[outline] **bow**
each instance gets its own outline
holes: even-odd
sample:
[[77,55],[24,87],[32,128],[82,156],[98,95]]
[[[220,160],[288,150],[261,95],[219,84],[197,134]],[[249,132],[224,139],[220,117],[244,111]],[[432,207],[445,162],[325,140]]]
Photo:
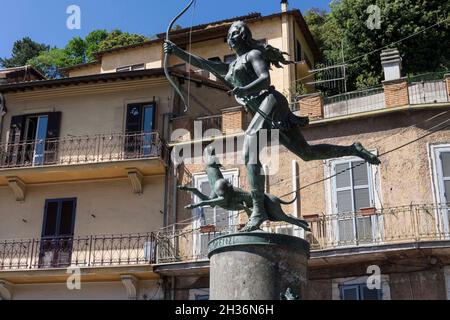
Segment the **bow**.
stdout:
[[[164,57],[164,71],[167,79],[174,89],[177,92],[184,104],[185,108],[184,112],[188,111],[188,107],[185,98],[182,93],[180,89],[177,86],[175,82],[171,77],[168,70],[169,56],[170,55],[166,53]],[[167,29],[166,36],[165,40],[168,41],[169,39],[169,35],[170,31],[177,20],[191,7],[196,0],[191,0],[187,7],[172,20]]]

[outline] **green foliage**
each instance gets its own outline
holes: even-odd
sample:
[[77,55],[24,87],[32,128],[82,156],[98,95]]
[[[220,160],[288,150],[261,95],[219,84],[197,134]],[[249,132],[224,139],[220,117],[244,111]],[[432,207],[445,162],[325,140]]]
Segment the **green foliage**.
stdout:
[[87,35],[85,39],[78,37],[72,38],[63,49],[55,48],[50,50],[42,51],[37,55],[26,61],[35,67],[50,78],[55,78],[61,76],[59,69],[76,65],[90,62],[95,60],[94,54],[95,52],[107,50],[113,48],[139,43],[148,39],[140,35],[125,33],[119,30],[114,30],[110,33],[105,30],[95,30]]
[[289,89],[289,94],[290,94],[292,99],[295,100],[299,97],[307,93],[307,90],[304,84],[300,82],[296,82],[296,83],[292,85]]
[[117,30],[113,30],[107,37],[107,38],[100,43],[97,50],[102,51],[109,50],[115,48],[141,43],[145,41],[150,40],[143,35],[131,34]]
[[[349,90],[364,87],[382,79],[382,70],[379,51],[369,55],[365,54],[389,45],[420,31],[446,18],[450,7],[450,1],[432,0],[337,0],[330,4],[330,13],[325,13],[316,9],[308,11],[305,16],[322,54],[324,60],[341,61],[341,45],[343,44],[344,54],[346,62],[356,57],[361,57],[351,62],[347,71]],[[447,25],[444,23],[399,43],[392,45],[398,48],[402,56],[404,73],[420,73],[438,71],[448,68],[450,61],[450,41],[448,41],[448,20]],[[381,10],[381,28],[371,30],[367,25],[367,21],[370,15],[366,9],[371,5],[377,5]]]
[[12,54],[12,58],[0,58],[0,66],[4,68],[8,68],[22,66],[26,65],[28,60],[33,58],[39,55],[43,51],[49,51],[49,46],[32,41],[29,37],[26,37],[21,40],[16,41],[13,46]]
[[52,50],[46,51],[41,52],[41,54],[29,60],[28,63],[35,67],[49,78],[58,78],[60,75],[58,69],[75,65],[80,60],[76,57],[72,57],[68,55],[66,49],[53,48]]

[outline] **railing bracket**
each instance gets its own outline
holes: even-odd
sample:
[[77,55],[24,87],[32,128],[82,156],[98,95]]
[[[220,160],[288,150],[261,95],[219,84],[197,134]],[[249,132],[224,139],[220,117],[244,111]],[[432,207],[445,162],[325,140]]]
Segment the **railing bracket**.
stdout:
[[13,284],[4,280],[0,280],[0,300],[11,300],[12,298],[12,294]]
[[122,275],[121,277],[122,283],[124,286],[127,292],[128,298],[131,300],[137,300],[138,294],[138,284],[139,280],[134,276],[132,275]]

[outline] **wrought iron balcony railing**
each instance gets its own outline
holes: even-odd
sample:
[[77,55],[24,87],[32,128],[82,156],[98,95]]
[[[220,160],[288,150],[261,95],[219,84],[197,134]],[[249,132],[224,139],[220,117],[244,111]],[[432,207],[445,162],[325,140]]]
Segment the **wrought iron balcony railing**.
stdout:
[[158,158],[166,158],[166,150],[157,132],[152,133],[111,134],[88,136],[67,137],[63,138],[20,142],[0,145],[0,169],[24,167],[36,167],[50,165],[62,165],[85,164],[135,159]]
[[[131,235],[108,236],[69,237],[0,241],[0,271],[55,268],[80,267],[115,266],[164,264],[169,263],[207,261],[208,241],[222,235],[237,232],[241,225],[230,225],[222,227],[211,225],[196,227],[192,223],[174,225],[154,233]],[[414,205],[380,209],[368,208],[356,213],[349,213],[323,216],[307,217],[312,232],[306,232],[298,227],[282,223],[265,223],[262,228],[267,232],[287,234],[304,238],[311,243],[311,251],[320,251],[331,249],[365,247],[450,240],[450,206],[446,204],[438,205]]]
[[[301,237],[310,242],[312,251],[318,251],[331,249],[406,243],[429,241],[450,240],[450,226],[449,216],[450,206],[444,205],[416,205],[382,209],[368,208],[356,213],[350,213],[331,215],[319,215],[307,218],[311,228],[311,232],[304,232],[301,228],[283,223],[267,223],[263,225],[263,229],[268,232],[288,234]],[[207,260],[207,243],[218,236],[237,231],[239,226],[231,226],[224,228],[218,228],[214,226],[205,226],[195,229],[191,223],[168,228],[157,234],[158,249],[157,254],[157,263],[190,262]]]
[[44,238],[40,239],[16,240],[10,240],[0,241],[0,271],[11,270],[43,269],[54,268],[83,267],[89,267],[152,264],[156,262],[156,236],[152,233],[147,234],[104,236],[72,237]]

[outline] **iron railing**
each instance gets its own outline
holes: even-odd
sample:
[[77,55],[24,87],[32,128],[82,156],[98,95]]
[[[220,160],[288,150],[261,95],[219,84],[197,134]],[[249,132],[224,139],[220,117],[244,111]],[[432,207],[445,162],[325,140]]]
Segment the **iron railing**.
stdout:
[[156,236],[152,233],[146,234],[102,236],[43,238],[39,239],[17,240],[6,240],[0,241],[0,270],[17,270],[36,269],[82,267],[115,266],[126,265],[154,264],[156,260]]
[[[236,232],[244,225],[230,225],[222,227],[207,225],[198,227],[193,223],[177,224],[153,233],[130,235],[71,237],[0,241],[0,270],[16,270],[77,267],[165,264],[169,263],[207,261],[208,242],[219,236]],[[446,204],[424,204],[377,209],[367,208],[359,212],[307,217],[312,232],[306,232],[299,227],[283,223],[265,223],[262,227],[265,232],[288,234],[306,239],[311,245],[311,251],[320,251],[330,249],[380,246],[390,244],[398,244],[450,240],[450,206]]]
[[197,118],[198,119],[195,121],[200,121],[202,124],[202,134],[205,134],[206,131],[213,129],[220,131],[221,134],[222,132],[222,126],[223,120],[222,115],[211,115],[213,116],[208,116]]
[[[284,223],[267,223],[263,224],[263,230],[267,232],[287,234],[304,238],[310,242],[312,251],[350,247],[355,247],[406,243],[426,241],[450,240],[449,224],[450,206],[445,205],[415,205],[381,209],[369,208],[361,212],[330,215],[318,215],[313,218],[307,218],[312,232],[305,232],[301,228]],[[207,260],[207,243],[216,237],[237,231],[241,226],[231,226],[223,228],[218,228],[214,226],[206,226],[198,228],[194,228],[192,223],[182,225],[175,225],[158,233],[157,238],[158,247],[156,259],[157,263],[193,262]]]
[[385,97],[383,87],[377,87],[358,91],[355,91],[324,98],[324,117],[329,118],[363,112],[381,109],[385,108]]
[[17,143],[13,143],[0,145],[0,169],[22,167],[34,167],[50,165],[62,165],[85,164],[133,159],[141,159],[158,157],[162,158],[166,157],[166,150],[157,132],[151,133],[111,134],[88,136],[78,136],[55,139],[28,141]]
[[430,81],[426,81],[414,82],[410,83],[408,88],[410,104],[419,104],[436,103],[449,102],[449,96],[447,91],[446,84],[444,80],[432,80]]

